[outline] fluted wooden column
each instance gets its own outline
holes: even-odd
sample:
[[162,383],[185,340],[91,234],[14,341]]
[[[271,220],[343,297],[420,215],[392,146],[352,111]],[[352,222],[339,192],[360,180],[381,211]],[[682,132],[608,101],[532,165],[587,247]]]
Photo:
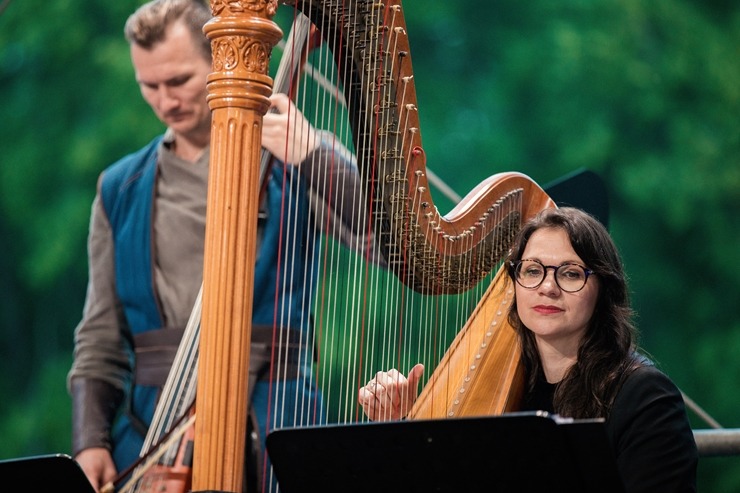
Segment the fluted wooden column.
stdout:
[[213,70],[208,80],[209,104],[213,114],[206,228],[202,309],[196,407],[196,426],[193,473],[193,491],[213,491],[238,493],[242,491],[248,404],[247,399],[256,238],[262,117],[269,108],[268,98],[272,90],[272,81],[268,75],[270,53],[283,34],[272,19],[277,8],[276,0],[210,0],[214,17],[204,28],[213,48]]

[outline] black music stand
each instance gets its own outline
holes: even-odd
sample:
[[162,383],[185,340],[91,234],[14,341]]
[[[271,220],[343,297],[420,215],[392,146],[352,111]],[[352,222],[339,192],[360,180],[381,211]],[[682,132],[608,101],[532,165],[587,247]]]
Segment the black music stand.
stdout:
[[62,454],[46,455],[0,460],[0,477],[5,483],[21,491],[36,493],[55,491],[74,493],[95,493],[95,491],[80,467],[70,456]]
[[544,186],[544,190],[556,203],[559,207],[566,206],[573,206],[581,209],[595,216],[605,227],[609,227],[609,204],[607,188],[602,178],[594,172],[586,169],[579,169],[560,178]]
[[279,429],[267,435],[267,449],[280,489],[285,493],[301,493],[307,491],[367,493],[423,493],[513,492],[584,493],[624,493],[602,420],[565,421],[543,412],[525,412],[493,417],[403,421]]

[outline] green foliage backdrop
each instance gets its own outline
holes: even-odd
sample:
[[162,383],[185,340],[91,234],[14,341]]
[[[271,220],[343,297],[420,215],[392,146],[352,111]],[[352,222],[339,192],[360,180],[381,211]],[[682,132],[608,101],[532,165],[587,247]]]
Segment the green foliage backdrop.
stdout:
[[[733,0],[667,0],[651,2],[632,0],[430,1],[406,0],[405,7],[415,69],[423,136],[430,168],[462,196],[495,171],[517,170],[544,185],[577,169],[588,168],[600,174],[608,185],[611,211],[610,226],[626,262],[645,347],[679,386],[725,427],[740,428],[740,319],[737,314],[740,268],[736,254],[740,241],[740,8]],[[64,381],[72,356],[72,333],[81,313],[86,283],[85,244],[89,211],[98,173],[108,163],[148,142],[162,128],[138,95],[121,26],[139,0],[42,2],[0,1],[0,252],[0,437],[0,458],[68,451],[70,412]],[[740,491],[740,457],[701,459],[700,491]],[[708,426],[692,414],[696,429]],[[453,206],[440,196],[437,207]]]

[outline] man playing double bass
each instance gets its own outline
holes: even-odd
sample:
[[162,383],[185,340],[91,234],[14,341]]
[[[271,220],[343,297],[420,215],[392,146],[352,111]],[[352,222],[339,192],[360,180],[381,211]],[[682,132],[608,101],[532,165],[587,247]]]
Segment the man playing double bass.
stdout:
[[[211,47],[202,29],[211,16],[210,10],[199,0],[151,0],[132,14],[124,26],[135,74],[142,95],[167,130],[143,148],[117,161],[101,173],[92,209],[88,241],[89,280],[82,319],[75,331],[74,361],[67,380],[73,403],[73,454],[96,490],[116,479],[118,474],[137,460],[175,349],[190,315],[202,282],[211,114],[207,101],[206,79],[211,71]],[[340,194],[356,194],[359,183],[354,162],[345,149],[327,143],[333,140],[311,126],[283,94],[271,97],[272,112],[264,116],[262,144],[276,159],[266,178],[259,222],[250,377],[257,381],[250,391],[262,451],[267,418],[268,383],[265,378],[270,351],[270,336],[260,333],[259,327],[271,328],[277,322],[295,331],[299,340],[310,340],[310,288],[298,282],[282,288],[276,311],[275,284],[288,271],[297,278],[315,279],[307,261],[287,264],[278,256],[280,241],[287,243],[286,234],[299,235],[297,259],[308,259],[317,252],[305,231],[325,221],[312,221],[308,197],[324,173],[331,173]],[[296,415],[283,417],[292,424],[321,409],[321,396],[310,379],[311,363],[304,355],[292,362],[279,384],[291,389],[301,388],[311,398],[284,404]],[[357,226],[351,216],[338,221],[351,236]],[[337,194],[324,194],[323,199],[331,208],[342,202]],[[288,119],[298,130],[288,138]],[[284,190],[290,190],[292,200],[284,200]],[[292,211],[282,209],[290,202]]]

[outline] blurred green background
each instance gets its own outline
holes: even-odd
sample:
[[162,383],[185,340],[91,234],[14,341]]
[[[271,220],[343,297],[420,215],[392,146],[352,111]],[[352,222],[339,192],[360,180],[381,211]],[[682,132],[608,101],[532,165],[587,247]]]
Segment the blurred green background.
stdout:
[[[410,38],[422,128],[429,168],[462,196],[493,172],[519,170],[544,185],[581,168],[593,170],[605,179],[610,201],[610,229],[625,258],[644,347],[687,395],[726,428],[740,428],[740,263],[737,256],[740,234],[740,4],[732,0],[595,0],[467,1],[407,0],[404,4]],[[70,451],[70,402],[64,382],[72,357],[72,333],[81,313],[87,279],[86,250],[87,223],[98,174],[110,162],[148,142],[162,128],[138,93],[122,33],[123,23],[141,1],[59,0],[55,2],[0,1],[0,350],[0,459]],[[703,493],[740,491],[740,456],[701,458],[698,487]],[[453,205],[440,196],[437,205],[443,213]],[[692,412],[694,428],[708,427]]]

